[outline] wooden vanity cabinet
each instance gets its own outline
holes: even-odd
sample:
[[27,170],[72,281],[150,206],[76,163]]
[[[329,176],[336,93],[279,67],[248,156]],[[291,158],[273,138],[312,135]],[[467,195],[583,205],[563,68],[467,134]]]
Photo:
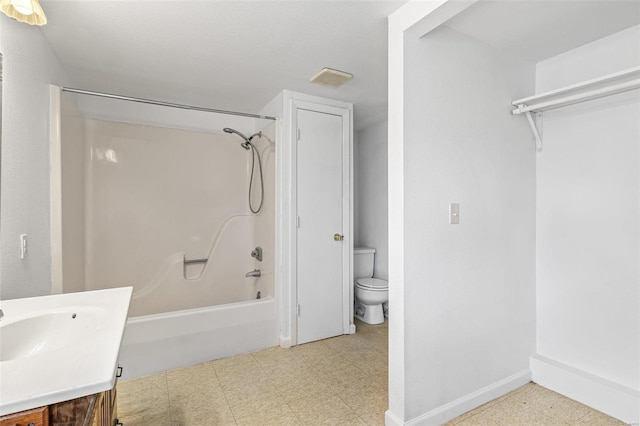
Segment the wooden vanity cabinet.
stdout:
[[98,394],[94,411],[93,421],[89,426],[117,426],[121,425],[117,418],[116,389],[115,387],[114,389]]
[[0,417],[0,426],[49,426],[49,407],[45,406],[21,412]]
[[116,391],[115,386],[113,389],[103,392],[79,398],[0,417],[0,426],[120,426],[117,416]]

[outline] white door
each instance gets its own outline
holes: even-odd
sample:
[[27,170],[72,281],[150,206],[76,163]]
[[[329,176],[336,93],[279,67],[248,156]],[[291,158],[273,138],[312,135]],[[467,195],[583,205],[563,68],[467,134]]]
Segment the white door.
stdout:
[[297,241],[297,293],[298,307],[297,330],[297,343],[300,344],[343,334],[344,270],[343,241],[337,240],[343,233],[343,138],[343,116],[298,108],[297,121],[299,132],[297,147],[297,212],[298,216]]

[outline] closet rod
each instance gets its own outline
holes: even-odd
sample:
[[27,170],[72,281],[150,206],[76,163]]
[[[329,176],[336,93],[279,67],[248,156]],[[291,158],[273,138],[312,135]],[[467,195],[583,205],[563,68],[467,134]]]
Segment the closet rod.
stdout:
[[160,106],[189,110],[240,116],[252,118],[272,120],[276,120],[276,117],[233,111],[224,110],[201,107],[189,105],[172,103],[147,99],[124,96],[78,89],[66,87],[62,87],[61,90],[66,92],[114,99]]
[[640,79],[635,79],[626,82],[604,86],[600,88],[562,97],[556,98],[548,101],[540,102],[536,104],[527,105],[523,103],[518,105],[518,107],[511,112],[516,115],[528,112],[538,112],[586,101],[608,96],[640,88]]
[[512,101],[512,105],[516,106],[542,100],[542,99],[560,96],[571,92],[575,92],[579,90],[584,90],[610,83],[626,80],[637,77],[640,77],[640,66],[637,66],[609,74],[584,81],[557,89],[552,90],[520,99]]

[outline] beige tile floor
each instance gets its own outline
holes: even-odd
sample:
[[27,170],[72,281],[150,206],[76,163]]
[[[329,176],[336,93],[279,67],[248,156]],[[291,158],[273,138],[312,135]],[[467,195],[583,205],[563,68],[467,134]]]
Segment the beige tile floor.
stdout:
[[[274,348],[246,355],[232,357],[119,383],[118,388],[118,418],[126,426],[154,426],[279,425],[384,425],[384,413],[387,408],[388,368],[387,324],[372,326],[358,322],[356,335],[341,336],[288,349]],[[447,425],[622,425],[616,420],[534,384],[529,384],[451,421]]]
[[383,425],[387,403],[388,373],[387,360],[388,344],[386,323],[376,326],[357,323],[357,333],[302,345],[289,349],[274,348],[246,355],[232,357],[119,383],[118,388],[118,418],[126,426],[143,426],[288,425],[324,424],[331,425]]
[[447,423],[446,426],[494,426],[523,426],[527,425],[558,426],[617,426],[626,424],[534,383],[530,383],[499,398],[473,410]]

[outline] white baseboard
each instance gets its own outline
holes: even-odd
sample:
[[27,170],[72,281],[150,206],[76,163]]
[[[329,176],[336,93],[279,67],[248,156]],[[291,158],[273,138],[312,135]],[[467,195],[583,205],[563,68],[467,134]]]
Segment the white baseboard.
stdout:
[[393,413],[388,410],[385,414],[385,424],[388,426],[436,426],[440,425],[501,396],[530,382],[531,380],[531,371],[526,369],[456,400],[446,404],[405,422],[401,420]]
[[540,385],[622,421],[629,424],[638,424],[640,420],[640,392],[603,378],[540,355],[535,355],[530,358],[530,366],[532,373],[532,380]]
[[285,337],[281,336],[280,339],[280,347],[283,348],[287,349],[291,347],[291,340],[290,336]]
[[389,410],[388,409],[385,413],[385,426],[400,426],[404,424],[402,420],[401,420],[397,417]]

